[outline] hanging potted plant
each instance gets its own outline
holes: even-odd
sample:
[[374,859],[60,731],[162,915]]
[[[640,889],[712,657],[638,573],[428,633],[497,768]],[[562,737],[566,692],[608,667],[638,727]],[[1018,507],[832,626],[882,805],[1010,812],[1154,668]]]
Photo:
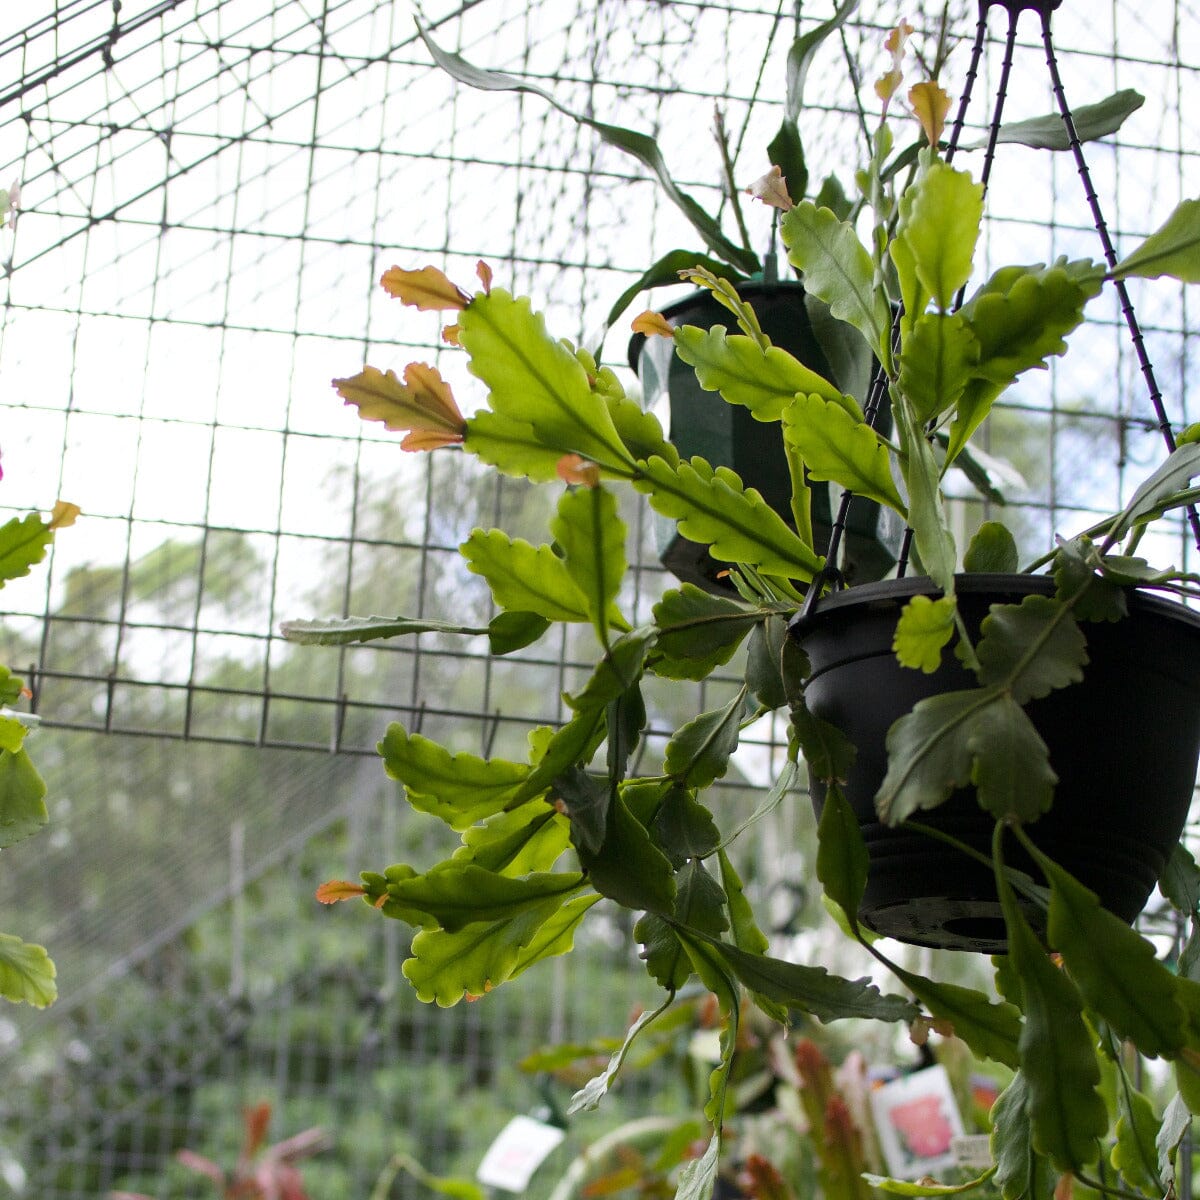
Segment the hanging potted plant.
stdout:
[[[925,83],[909,92],[927,141],[912,181],[895,188],[886,114],[865,177],[877,231],[869,249],[836,213],[805,200],[783,213],[781,235],[807,289],[861,335],[878,360],[896,424],[894,439],[873,429],[859,401],[773,344],[738,289],[705,267],[686,272],[734,315],[740,332],[711,339],[704,371],[721,374],[720,395],[773,421],[803,469],[792,473],[791,525],[728,468],[680,456],[659,425],[590,354],[553,337],[529,301],[496,286],[483,263],[473,292],[433,268],[387,270],[382,286],[409,306],[452,313],[445,337],[465,352],[487,402],[466,418],[437,370],[416,362],[397,375],[370,367],[335,385],[360,416],[404,432],[408,451],[454,446],[499,471],[561,490],[545,545],[477,529],[459,548],[470,570],[486,580],[499,614],[486,628],[458,627],[502,654],[533,642],[557,622],[592,627],[596,662],[561,727],[534,730],[524,761],[460,754],[393,723],[379,750],[412,806],[461,832],[462,847],[428,870],[401,863],[322,887],[324,902],[356,898],[417,930],[403,971],[422,999],[445,1005],[482,994],[572,946],[575,930],[602,897],[637,915],[634,936],[665,1001],[637,1022],[605,1071],[577,1095],[578,1108],[599,1103],[638,1033],[661,1015],[693,974],[715,994],[725,1024],[707,1112],[715,1136],[682,1178],[680,1195],[706,1196],[715,1178],[742,996],[782,1022],[796,1009],[825,1021],[851,1016],[937,1028],[1017,1072],[993,1112],[994,1180],[1007,1200],[1047,1194],[1061,1174],[1101,1188],[1093,1169],[1111,1136],[1125,1189],[1159,1194],[1170,1184],[1174,1150],[1200,1097],[1200,986],[1188,976],[1200,954],[1194,935],[1175,974],[1128,924],[1159,871],[1167,897],[1194,916],[1200,873],[1177,841],[1197,764],[1199,619],[1173,597],[1197,595],[1199,580],[1184,571],[1150,566],[1134,553],[1149,524],[1195,500],[1200,446],[1187,437],[1109,519],[1058,544],[1034,573],[1018,573],[1014,538],[990,522],[960,552],[950,531],[942,484],[1010,383],[1059,354],[1105,282],[1143,275],[1194,278],[1200,202],[1183,203],[1156,233],[1112,267],[1089,261],[1002,267],[956,305],[972,277],[983,211],[982,186],[937,153],[948,97]],[[728,849],[742,828],[705,799],[751,721],[780,708],[790,713],[792,745],[772,798],[782,802],[800,777],[802,757],[821,806],[817,876],[853,935],[899,981],[905,996],[771,956]],[[986,890],[957,897],[967,906],[905,932],[915,940],[1007,949],[998,969],[1000,1000],[903,968],[872,942],[875,824],[951,848],[960,861],[983,864]],[[1060,801],[1072,802],[1077,770],[1089,787],[1108,788],[1125,749],[1141,773],[1174,751],[1181,757],[1161,781],[1133,786],[1141,826],[1151,799],[1174,806],[1136,898],[1101,896],[1088,860],[1054,829]],[[668,590],[640,625],[621,604],[626,536],[614,490],[630,486],[727,569],[737,594],[719,597],[687,584]],[[812,536],[809,487],[827,482],[891,511],[912,530],[913,579],[847,588]],[[657,763],[631,771],[648,728],[643,680],[703,681],[745,648],[741,680],[724,703],[676,728]],[[456,627],[400,616],[288,622],[290,639],[334,645]],[[1120,1040],[1174,1065],[1182,1096],[1161,1122],[1125,1075]],[[689,352],[707,333],[646,313],[634,328]],[[1133,715],[1131,674],[1149,668],[1148,701],[1167,704]],[[1098,680],[1105,704],[1081,721],[1072,714],[1090,677]],[[913,870],[936,899],[958,883],[919,864]],[[1099,1089],[1102,1067],[1122,1077],[1111,1111]],[[1116,813],[1129,805],[1131,784],[1117,783]],[[882,682],[858,673],[879,659]]]
[[[775,221],[763,235],[765,254],[755,248],[735,176],[735,162],[722,112],[715,109],[713,130],[720,167],[722,202],[733,215],[733,234],[676,182],[654,137],[590,118],[565,107],[549,93],[514,76],[482,69],[441,47],[423,28],[420,33],[436,64],[458,81],[480,89],[534,93],[652,171],[666,196],[683,214],[704,249],[674,248],[656,260],[614,302],[603,325],[605,332],[645,290],[680,284],[680,272],[700,267],[735,285],[739,295],[754,305],[758,318],[775,345],[863,401],[873,364],[868,348],[854,330],[832,317],[824,304],[807,293],[798,278],[780,279]],[[686,460],[699,455],[712,465],[731,468],[789,523],[795,520],[790,507],[792,462],[773,422],[764,423],[749,407],[728,404],[671,350],[634,333],[627,357],[641,384],[644,406],[665,416],[668,438]],[[810,175],[799,130],[805,83],[814,58],[826,39],[842,28],[858,6],[858,0],[845,0],[828,20],[795,38],[788,52],[784,110],[779,129],[766,149],[771,171],[745,191],[755,194],[777,188],[797,203],[807,195]],[[860,497],[851,508],[843,553],[843,569],[860,579],[880,579],[896,560],[904,529],[872,500]],[[724,595],[733,591],[704,545],[683,535],[674,520],[656,520],[659,560],[678,578]],[[714,331],[736,331],[733,315],[702,287],[668,305],[663,315],[673,322]],[[862,201],[852,201],[835,175],[827,175],[813,196],[814,201],[852,220]],[[816,489],[811,509],[817,542],[827,541],[833,520],[828,489]]]
[[[721,209],[710,213],[676,181],[656,138],[578,113],[541,88],[518,77],[481,68],[440,46],[423,27],[417,28],[435,63],[456,81],[482,90],[534,94],[650,171],[667,199],[682,213],[703,248],[674,248],[657,259],[626,288],[609,310],[601,337],[645,290],[680,284],[680,274],[699,267],[735,285],[737,294],[753,306],[760,325],[771,342],[863,405],[877,364],[866,341],[803,285],[803,271],[794,267],[792,278],[780,278],[776,219],[758,235],[766,252],[756,247],[737,184],[735,159],[721,109],[715,109],[713,131],[720,170]],[[797,518],[790,504],[798,461],[767,410],[724,399],[695,356],[703,347],[667,346],[636,332],[628,346],[628,362],[640,379],[644,406],[665,418],[667,436],[683,458],[701,457],[714,467],[729,467],[793,528]],[[829,18],[794,38],[787,52],[782,122],[765,151],[771,169],[744,189],[749,195],[798,203],[806,199],[854,224],[866,200],[861,193],[851,197],[836,176],[828,173],[809,197],[813,177],[800,130],[807,78],[819,50],[856,12],[859,0],[843,0]],[[838,567],[846,579],[860,583],[883,578],[896,562],[904,536],[904,526],[890,509],[865,496],[855,496],[844,515]],[[679,579],[722,594],[734,592],[705,545],[682,534],[676,521],[659,517],[655,523],[660,562]],[[672,302],[661,311],[669,323],[706,330],[710,340],[737,330],[735,314],[704,286]],[[1143,101],[1136,92],[1126,89],[1076,113],[1077,129],[1084,140],[1111,134]],[[1060,118],[1053,114],[1004,128],[1003,140],[1059,149]],[[812,542],[824,547],[831,533],[838,497],[826,486],[808,491]],[[987,498],[1003,502],[983,456],[963,446],[958,464]],[[929,70],[935,80],[950,51],[947,7],[942,13]],[[889,176],[912,169],[919,146],[914,142],[886,164]],[[902,25],[887,43],[897,75],[908,25]],[[885,396],[874,425],[885,437],[891,430],[890,407]],[[722,209],[732,214],[732,232],[719,220]]]

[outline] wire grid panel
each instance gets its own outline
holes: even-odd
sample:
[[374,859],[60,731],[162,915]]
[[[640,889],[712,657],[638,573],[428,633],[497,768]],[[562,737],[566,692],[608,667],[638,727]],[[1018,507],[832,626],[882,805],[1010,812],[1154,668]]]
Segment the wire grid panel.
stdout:
[[[332,858],[367,854],[366,843],[398,837],[376,797],[363,793],[352,803],[343,836],[303,831],[276,856],[277,870],[247,895],[226,897],[206,915],[193,914],[187,938],[163,940],[127,973],[109,973],[65,1022],[27,1033],[21,1052],[4,1064],[12,1085],[0,1098],[0,1176],[16,1195],[55,1200],[107,1197],[112,1189],[140,1191],[163,1200],[201,1195],[209,1185],[174,1162],[175,1152],[184,1146],[228,1166],[239,1152],[242,1107],[267,1101],[272,1105],[271,1142],[317,1126],[329,1132],[329,1149],[302,1169],[310,1196],[367,1196],[392,1156],[401,1153],[446,1173],[470,1177],[488,1145],[511,1116],[549,1099],[564,1108],[571,1094],[570,1082],[542,1080],[517,1068],[518,1060],[548,1042],[616,1033],[625,1013],[650,1000],[653,984],[631,970],[623,947],[602,937],[585,939],[579,959],[503,988],[484,1002],[444,1011],[422,1005],[398,973],[404,947],[397,922],[380,922],[364,909],[360,923],[311,903],[311,892]],[[579,1123],[550,1170],[558,1169],[611,1122],[646,1110],[646,1095],[635,1084],[609,1115]],[[312,753],[234,748],[223,749],[229,763],[252,753],[321,777]],[[415,1198],[428,1193],[406,1176],[388,1195]],[[663,1078],[664,1093],[682,1108],[688,1102],[676,1080]],[[227,839],[228,874],[237,876],[237,838]],[[129,743],[122,735],[65,734],[67,739],[96,738]],[[531,1195],[545,1196],[553,1180],[543,1173]],[[150,752],[164,753],[173,743],[143,738]],[[568,973],[574,977],[573,1004],[565,1002]],[[154,852],[172,839],[159,833]]]
[[[579,656],[574,646],[543,647],[500,667],[473,645],[434,636],[381,648],[296,652],[274,633],[283,617],[371,610],[484,622],[489,599],[453,551],[470,526],[506,519],[540,540],[544,501],[477,474],[455,457],[408,456],[336,403],[327,383],[369,358],[386,366],[423,356],[442,366],[468,408],[480,400],[432,317],[404,312],[374,285],[383,265],[434,261],[466,279],[481,255],[546,309],[553,330],[580,340],[595,334],[610,299],[663,247],[695,242],[680,216],[630,162],[537,98],[471,92],[434,70],[403,6],[367,0],[310,5],[284,0],[123,3],[81,0],[57,5],[0,44],[0,178],[20,178],[25,210],[12,237],[0,331],[0,374],[6,386],[4,510],[46,505],[62,494],[87,514],[57,545],[49,569],[5,589],[8,657],[33,669],[38,709],[55,724],[267,744],[371,750],[385,717],[399,709],[420,720],[474,716],[486,741],[509,675],[539,677],[537,711],[499,714],[504,726],[558,719],[562,674]],[[706,141],[712,103],[721,102],[743,176],[757,175],[777,119],[790,22],[777,3],[558,6],[534,1],[491,0],[477,5],[426,7],[426,21],[442,43],[550,89],[569,107],[658,133],[674,170],[701,201],[718,205],[718,153]],[[1113,330],[1115,311],[1065,365],[1021,386],[993,422],[993,448],[1015,460],[1023,481],[1010,490],[1025,543],[1080,525],[1157,452],[1131,356]],[[1196,190],[1194,70],[1176,62],[1197,14],[1182,2],[1162,24],[1123,2],[1081,21],[1069,8],[1056,17],[1069,97],[1080,104],[1115,86],[1138,86],[1149,98],[1118,141],[1092,154],[1117,235],[1145,233],[1147,183],[1160,206]],[[1071,166],[1064,157],[1006,147],[996,173],[988,251],[997,260],[1097,252]],[[850,174],[861,150],[845,62],[833,43],[812,72],[805,135],[814,174]],[[1183,294],[1155,284],[1140,297],[1176,422],[1189,422],[1191,338]],[[879,0],[848,28],[844,44],[864,78],[883,65],[879,42],[897,7]],[[1052,107],[1038,48],[1027,43],[1019,55],[1009,112],[1023,116]],[[628,599],[636,610],[659,590],[643,512],[632,511],[639,558]],[[749,213],[753,237],[766,244],[766,214]],[[623,337],[612,334],[606,352],[620,362]],[[995,81],[991,54],[979,92]]]
[[[445,359],[434,320],[413,320],[374,287],[382,264],[434,258],[463,274],[480,254],[504,259],[516,286],[540,294],[561,331],[579,339],[648,248],[657,205],[650,185],[639,183],[640,231],[617,200],[629,164],[599,161],[594,141],[546,106],[503,105],[459,89],[433,68],[397,5],[345,0],[313,16],[306,5],[277,1],[243,4],[73,5],[9,38],[0,49],[9,74],[26,81],[5,96],[2,161],[22,182],[23,214],[12,241],[0,364],[12,404],[5,430],[6,504],[16,511],[63,495],[82,505],[86,518],[56,549],[50,569],[8,589],[10,658],[32,665],[38,711],[55,724],[267,744],[371,750],[385,714],[405,708],[420,720],[490,711],[497,669],[474,645],[431,638],[379,650],[295,653],[274,635],[281,617],[361,610],[409,612],[476,623],[487,619],[487,593],[464,572],[454,548],[471,526],[511,518],[539,532],[545,509],[516,486],[477,477],[461,463],[408,456],[337,406],[327,380],[354,371],[364,357]],[[658,11],[640,31],[622,4],[597,5],[582,17],[555,5],[491,2],[460,23],[428,15],[434,30],[468,50],[507,48],[506,65],[555,82],[578,108],[634,96],[639,121],[688,87],[686,64],[664,78],[661,57],[712,25],[712,14],[686,6]],[[557,696],[574,648],[557,645],[526,656],[519,669],[540,681],[541,707],[519,715],[529,724],[561,717]],[[773,17],[724,9],[715,32],[768,30]],[[439,686],[443,659],[458,689]],[[733,89],[730,67],[711,86]]]
[[[87,998],[50,1015],[80,1035],[69,1053],[97,1064],[129,1057],[123,1115],[74,1140],[65,1121],[42,1152],[78,1174],[38,1180],[36,1196],[88,1196],[230,1126],[214,1093],[177,1104],[182,1080],[231,1078],[313,1102],[326,1084],[291,1012],[312,990],[290,967],[238,983],[235,952],[196,976],[171,939],[211,918],[236,927],[231,881],[269,880],[289,835],[343,816],[354,795],[376,796],[366,764],[314,766],[313,750],[369,751],[392,716],[465,749],[518,753],[530,726],[560,718],[558,695],[578,685],[584,653],[566,638],[493,662],[479,641],[438,638],[345,652],[289,648],[274,635],[281,617],[370,611],[485,623],[488,597],[454,552],[472,524],[495,525],[544,541],[545,498],[485,477],[457,455],[411,456],[340,408],[327,384],[369,359],[382,367],[426,357],[446,371],[466,408],[480,400],[433,320],[402,311],[375,287],[381,268],[434,262],[466,281],[484,256],[504,283],[532,294],[558,334],[591,339],[611,301],[656,253],[696,241],[642,173],[537,99],[470,93],[432,70],[402,5],[363,0],[314,5],[293,0],[61,2],[0,42],[0,182],[21,178],[25,210],[11,239],[0,334],[5,514],[69,497],[87,516],[60,537],[48,569],[4,589],[6,661],[29,665],[43,717],[137,777],[139,753],[150,759],[140,791],[105,776],[54,808],[54,865],[40,889],[6,858],[4,910],[35,913],[63,971],[64,994]],[[739,182],[757,176],[779,116],[788,25],[776,0],[659,4],[487,1],[424,7],[436,38],[471,58],[546,86],[573,108],[658,133],[683,184],[716,206],[717,156],[705,133],[718,99],[740,146]],[[1085,525],[1159,453],[1133,363],[1108,312],[1095,339],[1013,395],[992,420],[992,449],[1019,469],[1009,499],[1026,549]],[[1089,153],[1118,239],[1146,233],[1179,197],[1197,194],[1197,72],[1177,50],[1197,43],[1200,17],[1191,3],[1154,11],[1122,0],[1079,17],[1068,5],[1055,18],[1071,102],[1132,85],[1148,97],[1112,147]],[[1068,161],[1006,146],[997,169],[986,253],[991,262],[1098,253]],[[230,841],[232,814],[188,834],[195,872],[165,861],[152,887],[137,850],[113,862],[122,790],[136,800],[156,785],[176,788],[159,810],[166,825],[211,802],[199,750],[210,743],[249,797],[242,849]],[[816,172],[849,175],[858,156],[852,95],[836,48],[813,68],[804,138]],[[1176,423],[1195,420],[1189,303],[1181,290],[1157,282],[1136,296]],[[109,1031],[129,987],[152,1009],[189,988],[218,1048],[204,1063],[186,1047],[210,1044],[177,1014],[142,1031],[135,1053]],[[626,507],[636,561],[625,603],[639,617],[662,585],[643,508]],[[885,65],[878,44],[901,7],[879,0],[846,29],[846,47],[867,79]],[[739,754],[731,804],[771,778],[781,731],[755,730]],[[1037,46],[1023,44],[1009,111],[1016,118],[1052,108]],[[277,1051],[250,1072],[235,1051],[248,994]],[[64,928],[53,882],[82,864],[84,919]],[[303,939],[245,928],[252,961]],[[1193,553],[1179,528],[1150,550],[1188,563]],[[399,951],[382,945],[366,973],[385,984]],[[314,960],[331,962],[338,937],[325,929]],[[344,861],[354,871],[379,841],[367,839]],[[52,798],[69,790],[70,763],[52,776]],[[328,1094],[350,1103],[350,1068]],[[611,334],[605,355],[619,365],[624,335]],[[996,54],[989,55],[979,94],[995,84]],[[413,1017],[418,1038],[451,1037]],[[986,506],[964,499],[964,529]],[[755,239],[766,240],[764,215],[749,213]],[[93,1083],[94,1113],[115,1094]],[[964,67],[959,52],[946,79],[952,91]],[[177,756],[163,737],[196,742]],[[278,753],[247,761],[249,746]]]

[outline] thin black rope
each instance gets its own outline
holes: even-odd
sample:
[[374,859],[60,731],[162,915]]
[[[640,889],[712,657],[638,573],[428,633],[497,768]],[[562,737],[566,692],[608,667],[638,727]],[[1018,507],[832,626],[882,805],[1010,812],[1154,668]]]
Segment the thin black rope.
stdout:
[[[1118,258],[1091,176],[1063,86],[1051,35],[1049,13],[1042,11],[1042,35],[1052,87],[1067,133],[1069,143],[1103,249],[1105,260],[1111,272],[1117,266]],[[1176,441],[1165,409],[1165,405],[1125,281],[1117,277],[1114,281],[1121,309],[1148,393],[1160,433],[1169,453],[1176,449]],[[1200,516],[1194,506],[1188,505],[1186,512],[1196,546],[1200,550]]]

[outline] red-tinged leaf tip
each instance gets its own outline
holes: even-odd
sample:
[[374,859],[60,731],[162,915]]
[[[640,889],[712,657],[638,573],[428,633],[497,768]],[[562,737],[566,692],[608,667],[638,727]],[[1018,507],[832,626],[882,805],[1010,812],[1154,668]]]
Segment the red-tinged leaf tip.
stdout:
[[883,102],[885,113],[889,102],[901,84],[903,77],[902,71],[897,68],[893,68],[879,77],[875,82],[874,89],[877,96]]
[[461,347],[460,336],[461,326],[456,323],[443,327],[441,334],[442,340],[446,343],[457,347]]
[[392,371],[382,372],[368,365],[357,376],[331,381],[347,404],[357,407],[361,419],[382,422],[389,430],[409,432],[414,431],[450,435],[449,441],[460,441],[465,431],[465,422],[449,387],[435,368],[423,363],[411,363],[405,368],[403,384]]
[[635,333],[641,333],[647,336],[656,336],[673,337],[673,328],[662,314],[651,310],[646,310],[634,319],[631,327]]
[[343,880],[330,880],[319,886],[315,894],[317,900],[324,904],[331,904],[361,896],[366,895],[367,889],[360,884]]
[[890,69],[875,82],[875,92],[883,104],[883,112],[886,114],[889,103],[898,88],[903,78],[902,66],[906,43],[913,30],[913,26],[902,19],[899,24],[889,32],[884,44],[885,50],[890,54],[892,61]]
[[906,42],[914,31],[914,27],[906,20],[902,19],[897,26],[890,30],[885,40],[884,49],[895,58],[903,55]]
[[493,272],[490,266],[482,260],[478,260],[476,267],[476,273],[482,284],[484,293],[490,294],[493,278]]
[[432,266],[427,266],[418,270],[408,270],[395,266],[384,272],[380,281],[384,290],[404,303],[422,310],[462,310],[470,303],[471,296],[456,285],[440,270]]
[[913,85],[908,94],[908,99],[922,127],[928,144],[936,147],[940,140],[951,103],[951,97],[946,91],[934,82],[927,81]]
[[429,451],[451,445],[463,443],[464,438],[463,434],[442,433],[435,431],[415,431],[408,434],[401,442],[400,446],[401,450],[412,452],[421,451]]
[[919,1016],[910,1023],[909,1030],[909,1036],[912,1043],[922,1048],[927,1044],[933,1023],[930,1017],[924,1016]]
[[788,191],[785,178],[779,166],[773,164],[769,171],[745,188],[747,193],[770,207],[786,212],[793,208],[794,204]]
[[255,1105],[243,1108],[244,1137],[243,1156],[247,1159],[252,1158],[258,1151],[264,1141],[271,1117],[271,1104],[267,1101],[262,1101]]
[[373,907],[381,911],[385,906],[389,898],[388,893],[383,893],[373,901]]
[[177,1161],[187,1168],[211,1179],[219,1188],[224,1189],[226,1181],[224,1171],[215,1163],[205,1157],[185,1148],[178,1151],[175,1156]]
[[55,504],[52,510],[49,525],[51,529],[55,530],[73,525],[81,512],[80,506],[60,499]]
[[569,484],[591,488],[598,486],[600,482],[599,468],[595,464],[571,452],[559,459],[556,465],[556,472],[559,478]]
[[762,1155],[751,1153],[746,1159],[736,1179],[741,1194],[751,1200],[787,1200],[792,1194],[778,1168]]

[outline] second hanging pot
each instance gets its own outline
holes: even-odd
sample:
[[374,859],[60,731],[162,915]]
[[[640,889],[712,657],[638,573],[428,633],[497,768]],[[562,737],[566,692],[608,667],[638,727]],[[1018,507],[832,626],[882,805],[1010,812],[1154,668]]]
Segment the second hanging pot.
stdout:
[[[1098,894],[1105,907],[1130,923],[1141,913],[1183,828],[1192,799],[1200,744],[1200,614],[1164,598],[1131,591],[1128,616],[1118,622],[1081,622],[1089,656],[1081,682],[1028,703],[1027,712],[1046,744],[1058,781],[1051,810],[1025,828],[1038,847]],[[858,753],[844,788],[866,843],[870,865],[860,918],[873,931],[915,944],[993,953],[1005,950],[1004,927],[991,866],[923,833],[879,822],[874,801],[887,769],[886,738],[891,725],[927,696],[975,686],[975,677],[948,653],[932,675],[900,666],[891,647],[901,609],[914,594],[939,595],[927,578],[904,578],[847,590],[826,598],[811,615],[797,619],[791,628],[813,665],[805,693],[810,710],[845,732]],[[1053,594],[1053,580],[1043,577],[980,574],[957,577],[958,608],[974,637],[992,604],[1018,603],[1030,593]],[[965,788],[936,808],[915,814],[914,821],[937,828],[989,859],[994,818],[979,807],[972,788]],[[1043,882],[1033,862],[1011,841],[1006,863]],[[813,785],[814,802],[821,807],[825,789]]]
[[[668,436],[684,460],[698,455],[712,465],[730,467],[791,525],[791,481],[778,422],[758,422],[747,408],[725,402],[719,393],[702,389],[693,370],[676,355],[671,341],[637,334],[629,345],[629,364],[639,374],[645,407],[656,411],[666,406]],[[869,380],[869,361],[858,365],[841,343],[860,339],[857,332],[841,325],[796,282],[750,282],[739,285],[738,293],[751,304],[770,341],[846,391],[865,396]],[[874,502],[856,495],[849,506],[841,566],[845,579],[862,582],[881,578],[895,562],[903,535],[902,521]],[[660,517],[656,532],[660,561],[678,578],[718,593],[731,589],[718,578],[725,565],[709,556],[708,549],[681,536],[672,521]],[[673,325],[719,326],[738,333],[735,317],[705,289],[679,300],[661,311]],[[828,541],[838,498],[830,484],[813,484],[812,515],[815,548],[822,553]],[[885,435],[891,428],[887,414],[877,424]]]

